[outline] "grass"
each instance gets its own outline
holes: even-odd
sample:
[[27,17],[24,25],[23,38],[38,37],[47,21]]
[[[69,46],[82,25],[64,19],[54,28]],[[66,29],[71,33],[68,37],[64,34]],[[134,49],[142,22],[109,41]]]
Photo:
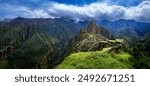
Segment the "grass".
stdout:
[[109,53],[105,52],[111,48],[105,48],[101,51],[89,52],[84,52],[74,53],[65,58],[65,60],[55,68],[58,69],[127,69],[132,68],[132,62],[130,61],[131,55],[129,53],[123,52],[117,53],[113,53],[107,54]]
[[116,42],[123,43],[124,41],[124,39],[118,39],[114,40],[109,40],[109,42],[116,43]]
[[117,42],[124,42],[124,39],[118,39],[114,40]]

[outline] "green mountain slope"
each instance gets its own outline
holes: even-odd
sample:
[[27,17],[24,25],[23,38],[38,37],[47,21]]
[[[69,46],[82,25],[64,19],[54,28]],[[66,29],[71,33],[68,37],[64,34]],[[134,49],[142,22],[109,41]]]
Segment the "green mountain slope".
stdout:
[[150,33],[147,33],[144,37],[133,46],[130,48],[130,53],[134,56],[133,60],[134,64],[134,68],[141,69],[141,68],[145,69],[149,69],[150,67]]
[[54,47],[51,47],[51,42],[45,37],[38,33],[35,33],[31,38],[22,44],[22,46],[8,56],[8,60],[10,61],[10,66],[8,67],[15,68],[48,68],[48,55],[53,52],[52,49]]
[[2,64],[0,68],[52,68],[57,61],[60,57],[60,52],[62,49],[65,43],[69,40],[79,31],[78,27],[82,26],[72,21],[62,18],[50,19],[27,19],[19,17],[17,18],[12,20],[8,22],[0,22],[0,64]]
[[113,69],[118,68],[116,69],[121,69],[134,68],[132,67],[133,63],[129,60],[133,57],[128,53],[126,52],[120,52],[116,53],[112,52],[112,53],[105,52],[112,48],[104,48],[104,49],[100,51],[90,52],[84,52],[74,53],[66,57],[63,62],[56,67],[56,69],[106,69],[110,68],[108,69]]

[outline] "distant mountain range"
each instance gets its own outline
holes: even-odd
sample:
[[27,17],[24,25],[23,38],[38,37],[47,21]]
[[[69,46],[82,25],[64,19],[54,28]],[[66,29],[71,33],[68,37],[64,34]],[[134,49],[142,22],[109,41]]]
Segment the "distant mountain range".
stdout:
[[[94,53],[94,56],[98,56],[103,56],[104,52],[107,56],[114,57],[112,60],[112,58],[103,59],[104,62],[108,62],[105,60],[111,59],[110,63],[106,64],[107,66],[103,66],[98,63],[100,67],[94,67],[97,68],[124,68],[141,68],[141,66],[136,66],[138,63],[133,66],[131,61],[127,60],[128,63],[122,61],[126,60],[119,57],[118,55],[126,55],[125,59],[126,58],[131,59],[132,55],[138,52],[142,52],[138,57],[145,57],[145,52],[149,52],[150,24],[148,23],[142,23],[131,20],[120,20],[112,22],[104,20],[102,21],[81,21],[77,22],[74,20],[67,17],[64,17],[52,19],[51,18],[45,19],[40,18],[30,19],[19,17],[13,19],[8,19],[4,21],[0,21],[0,68],[66,68],[62,66],[67,64],[61,64],[63,61],[69,61],[64,58],[69,58],[73,56],[67,57],[73,53],[77,53],[77,56],[81,52],[93,52],[99,51],[101,52],[97,55]],[[144,51],[139,51],[139,44],[140,42],[146,49],[144,47]],[[147,62],[145,67],[148,68],[150,67]],[[116,65],[108,67],[109,65],[114,63]],[[129,46],[135,44],[134,48]],[[138,50],[137,52],[133,52],[134,49]],[[86,67],[91,69],[91,65]],[[82,64],[82,68],[86,68]],[[113,56],[118,56],[117,58]],[[146,56],[149,56],[147,53]],[[143,63],[143,60],[140,61]],[[76,67],[79,68],[81,67]]]
[[140,36],[142,36],[149,32],[150,32],[150,23],[147,23],[137,22],[133,20],[126,20],[120,19],[122,20],[112,21],[113,22],[105,20],[101,21],[98,21],[98,23],[105,27],[110,29],[112,32],[116,33],[121,30],[124,29],[128,29],[133,30]]

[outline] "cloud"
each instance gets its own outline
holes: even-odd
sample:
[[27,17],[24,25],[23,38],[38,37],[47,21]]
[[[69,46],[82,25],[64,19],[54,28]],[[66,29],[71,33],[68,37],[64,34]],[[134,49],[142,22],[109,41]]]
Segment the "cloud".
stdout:
[[55,16],[72,16],[79,19],[91,19],[89,18],[100,19],[112,20],[125,19],[133,19],[137,21],[148,22],[150,22],[150,1],[143,1],[143,2],[136,6],[127,7],[114,5],[109,5],[106,3],[99,2],[93,3],[89,5],[79,6],[69,5],[57,3],[51,3],[48,8],[48,11],[47,11],[50,15]]
[[[4,18],[13,18],[19,16],[30,18],[52,18],[56,17],[67,16],[72,17],[79,20],[87,20],[92,18],[93,19],[104,19],[114,21],[114,20],[123,19],[133,19],[137,21],[146,22],[150,22],[150,0],[146,1],[144,1],[141,3],[135,6],[123,7],[125,6],[117,5],[110,5],[109,3],[105,2],[99,2],[92,3],[88,5],[79,6],[75,5],[61,4],[63,3],[50,2],[46,0],[42,3],[36,7],[32,6],[25,5],[21,5],[17,4],[18,5],[6,4],[1,4],[0,7],[0,16]],[[32,0],[32,2],[36,2],[36,0]],[[37,1],[39,2],[41,0]]]
[[19,16],[27,18],[42,18],[40,17],[45,18],[49,18],[53,16],[50,16],[47,12],[42,9],[33,9],[26,6],[22,6],[14,5],[13,6],[8,4],[4,4],[0,6],[1,10],[0,9],[0,14],[3,14],[3,18],[14,18]]
[[149,16],[150,12],[150,1],[145,1],[143,2],[137,6],[128,8],[126,10],[126,14],[124,16],[125,19],[133,19],[137,21],[148,22],[150,22],[150,14]]
[[76,18],[82,19],[95,18],[106,19],[110,20],[114,20],[122,18],[122,14],[123,16],[125,12],[125,8],[120,6],[112,5],[114,6],[109,6],[105,3],[93,3],[89,5],[85,5],[81,7],[78,6],[68,5],[56,3],[51,3],[49,8],[48,9],[49,14],[50,14],[54,16],[72,16]]

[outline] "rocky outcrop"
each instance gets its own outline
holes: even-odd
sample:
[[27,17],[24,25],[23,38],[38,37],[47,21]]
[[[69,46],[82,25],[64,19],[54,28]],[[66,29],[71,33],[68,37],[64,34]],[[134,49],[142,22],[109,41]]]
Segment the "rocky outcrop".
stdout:
[[16,34],[15,38],[13,39],[7,39],[9,40],[5,39],[6,40],[2,43],[6,46],[1,45],[2,49],[1,47],[0,54],[0,59],[4,59],[8,57],[8,55],[14,51],[15,51],[15,48],[16,50],[19,45],[19,43],[22,43],[27,40],[34,34],[34,30],[30,25],[26,25],[26,27],[25,25],[23,29],[22,29],[17,33],[17,32],[13,34]]
[[29,25],[29,26],[22,29],[19,34],[20,34],[21,40],[24,41],[26,40],[34,34],[34,27],[33,29],[31,25]]
[[17,47],[19,43],[18,41],[13,41],[11,42],[10,42],[8,46],[1,50],[0,51],[0,59],[4,59],[7,58],[8,55],[14,51]]
[[93,19],[88,26],[87,28],[87,32],[92,33],[94,33],[102,36],[106,38],[107,39],[114,39],[113,35],[110,33],[110,31],[105,28],[102,27],[97,25],[95,21]]

